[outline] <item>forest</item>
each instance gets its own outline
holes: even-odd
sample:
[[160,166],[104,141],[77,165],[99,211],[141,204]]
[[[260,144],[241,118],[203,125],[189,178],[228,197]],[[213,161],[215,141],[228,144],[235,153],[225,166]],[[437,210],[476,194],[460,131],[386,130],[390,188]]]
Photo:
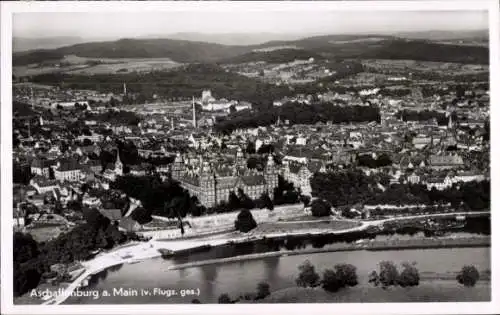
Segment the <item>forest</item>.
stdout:
[[260,126],[268,126],[276,123],[279,117],[281,121],[288,120],[290,124],[314,124],[320,122],[325,123],[329,121],[336,123],[363,122],[380,122],[380,112],[378,107],[372,106],[337,106],[330,103],[317,103],[309,105],[293,103],[289,102],[280,107],[272,107],[264,109],[251,113],[247,110],[241,111],[228,116],[228,119],[219,121],[215,129],[226,134],[240,128],[254,128]]

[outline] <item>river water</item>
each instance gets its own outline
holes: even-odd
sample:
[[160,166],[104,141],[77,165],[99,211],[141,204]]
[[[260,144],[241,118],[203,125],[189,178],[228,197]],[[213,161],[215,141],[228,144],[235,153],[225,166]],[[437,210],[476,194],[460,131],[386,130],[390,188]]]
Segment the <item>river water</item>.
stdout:
[[[98,290],[101,294],[97,300],[90,297],[71,297],[63,304],[145,304],[190,303],[195,297],[204,303],[216,303],[220,294],[228,293],[233,297],[249,292],[255,292],[258,281],[264,281],[269,283],[272,291],[294,286],[298,271],[297,267],[307,259],[315,266],[320,275],[324,269],[330,268],[339,263],[349,263],[355,265],[360,282],[365,284],[371,271],[377,269],[378,262],[389,259],[397,264],[404,262],[416,262],[421,275],[428,273],[436,273],[440,274],[458,272],[464,265],[473,264],[481,271],[490,271],[490,247],[480,247],[478,248],[456,248],[366,251],[332,252],[271,258],[202,266],[170,271],[167,267],[184,262],[158,258],[132,264],[125,264],[104,271],[94,276],[87,290]],[[153,293],[154,288],[160,288],[164,290],[177,290],[179,295],[168,297],[166,291]],[[182,289],[194,289],[200,296],[186,295],[181,297]],[[150,295],[142,294],[141,289],[150,291]],[[103,290],[107,290],[111,295],[102,296]],[[112,292],[123,288],[122,292]],[[126,292],[131,292],[132,296],[127,296]],[[206,259],[211,258],[210,253]]]

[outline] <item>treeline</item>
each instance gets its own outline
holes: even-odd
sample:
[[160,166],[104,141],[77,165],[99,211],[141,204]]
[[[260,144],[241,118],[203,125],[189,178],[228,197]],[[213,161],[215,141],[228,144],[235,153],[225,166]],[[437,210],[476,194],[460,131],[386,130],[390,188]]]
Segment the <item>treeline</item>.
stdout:
[[365,49],[359,56],[360,58],[373,59],[413,60],[441,62],[452,62],[470,64],[489,64],[489,49],[486,47],[475,46],[455,45],[436,43],[423,40],[415,40],[395,39],[385,41],[381,47],[373,49]]
[[398,205],[411,204],[423,204],[427,205],[440,204],[446,204],[450,203],[452,208],[456,209],[460,208],[464,210],[485,210],[490,208],[490,181],[485,181],[477,182],[457,183],[447,189],[441,190],[434,189],[428,190],[425,184],[395,184],[390,186],[382,193],[375,195],[367,202],[371,204],[394,204]]
[[436,111],[427,110],[421,111],[404,110],[396,112],[396,117],[405,121],[425,121],[430,120],[436,118],[438,125],[448,125],[448,119],[445,113],[440,113]]
[[84,116],[89,120],[94,120],[100,122],[107,122],[113,125],[120,125],[137,126],[141,119],[135,113],[126,111],[114,111],[108,110],[107,112],[99,113],[93,114],[95,113],[88,113]]
[[276,123],[278,117],[283,121],[288,120],[290,124],[314,124],[320,122],[325,123],[329,121],[336,123],[359,122],[368,122],[372,121],[380,123],[380,112],[378,107],[370,106],[336,106],[330,103],[318,103],[309,105],[293,103],[287,103],[280,107],[276,107],[266,108],[254,113],[250,113],[246,110],[230,115],[227,120],[224,120],[217,123],[216,128],[219,132],[229,133],[236,129],[245,128],[254,128],[260,126],[267,126]]
[[123,90],[123,83],[127,84],[128,93],[141,95],[143,100],[151,101],[155,100],[154,96],[166,99],[190,98],[194,95],[199,95],[201,90],[210,88],[213,94],[218,98],[234,99],[252,102],[264,101],[278,97],[285,97],[289,92],[288,87],[277,86],[266,83],[234,73],[228,72],[215,64],[191,64],[168,71],[155,71],[148,73],[139,73],[133,72],[129,73],[111,74],[79,75],[59,73],[44,74],[33,77],[32,82],[40,83],[74,89],[87,89],[120,94]]
[[98,249],[110,249],[117,245],[132,239],[137,240],[137,235],[129,233],[126,234],[119,231],[117,225],[104,216],[97,209],[85,209],[83,213],[86,223],[78,226],[66,233],[59,235],[56,239],[43,243],[37,243],[29,234],[25,234],[18,232],[14,233],[13,242],[13,251],[14,281],[13,286],[14,296],[19,296],[36,287],[44,275],[49,272],[51,266],[58,263],[67,264],[77,261],[91,259],[95,254]]
[[[316,173],[311,180],[312,194],[317,197],[326,200],[334,207],[351,206],[357,203],[366,204],[391,204],[396,205],[419,204],[430,205],[451,203],[452,208],[461,208],[465,210],[484,210],[490,208],[490,181],[473,182],[463,183],[457,183],[445,190],[427,189],[426,185],[420,184],[393,184],[389,186],[387,176],[381,175],[368,176],[358,170],[344,170],[325,173]],[[377,186],[378,182],[387,187],[384,191]]]

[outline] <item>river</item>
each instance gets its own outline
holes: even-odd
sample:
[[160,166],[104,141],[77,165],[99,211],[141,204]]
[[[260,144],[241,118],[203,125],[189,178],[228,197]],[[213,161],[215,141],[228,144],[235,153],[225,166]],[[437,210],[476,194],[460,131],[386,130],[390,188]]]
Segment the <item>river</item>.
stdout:
[[[256,260],[210,265],[177,270],[169,270],[170,266],[185,262],[184,258],[175,260],[159,258],[153,259],[133,264],[125,264],[104,271],[94,276],[86,290],[98,290],[101,294],[97,300],[90,297],[70,297],[63,304],[145,304],[190,303],[195,297],[204,303],[216,303],[220,294],[227,293],[234,297],[247,292],[254,292],[259,281],[264,281],[270,284],[272,291],[294,286],[298,271],[297,267],[307,258],[321,275],[323,269],[330,268],[339,263],[349,263],[355,265],[360,282],[366,284],[369,273],[376,268],[379,261],[390,260],[398,264],[404,262],[416,262],[421,275],[428,273],[443,274],[457,272],[466,264],[473,264],[481,271],[490,271],[490,247],[479,247],[477,248],[451,248],[372,251],[358,250],[360,251],[331,252],[292,256],[267,258]],[[153,294],[153,288],[178,290],[179,295],[167,297],[159,293]],[[124,296],[124,293],[113,295],[113,289],[121,289],[139,292],[138,296]],[[180,295],[182,289],[193,289],[198,292],[199,296],[188,295],[184,297]],[[214,251],[206,253],[197,253],[197,259],[212,259]],[[141,294],[141,289],[150,290],[150,295]],[[111,295],[102,297],[103,290],[107,290]]]

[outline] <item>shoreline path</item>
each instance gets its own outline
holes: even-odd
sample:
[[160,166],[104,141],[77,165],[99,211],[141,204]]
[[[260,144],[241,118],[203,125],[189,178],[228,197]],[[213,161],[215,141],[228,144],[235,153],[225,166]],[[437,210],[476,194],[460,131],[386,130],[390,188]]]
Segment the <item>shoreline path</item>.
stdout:
[[[225,236],[222,235],[194,239],[165,241],[158,241],[153,239],[147,242],[141,242],[136,245],[119,248],[113,251],[105,253],[83,263],[86,270],[68,286],[64,289],[63,293],[46,301],[41,305],[57,305],[62,303],[71,296],[71,293],[79,287],[81,282],[88,277],[108,268],[116,265],[160,257],[162,257],[158,249],[167,249],[173,251],[185,250],[205,245],[216,246],[226,244],[231,241],[241,241],[251,239],[247,236],[228,238],[220,238]],[[326,229],[312,231],[306,230],[284,233],[282,232],[265,234],[267,238],[291,235],[310,234],[338,234],[361,231],[371,226],[377,226],[386,222],[404,220],[459,216],[464,215],[479,215],[490,214],[489,210],[479,212],[463,212],[430,214],[400,217],[369,221],[360,221],[361,225],[355,227],[333,231]]]

